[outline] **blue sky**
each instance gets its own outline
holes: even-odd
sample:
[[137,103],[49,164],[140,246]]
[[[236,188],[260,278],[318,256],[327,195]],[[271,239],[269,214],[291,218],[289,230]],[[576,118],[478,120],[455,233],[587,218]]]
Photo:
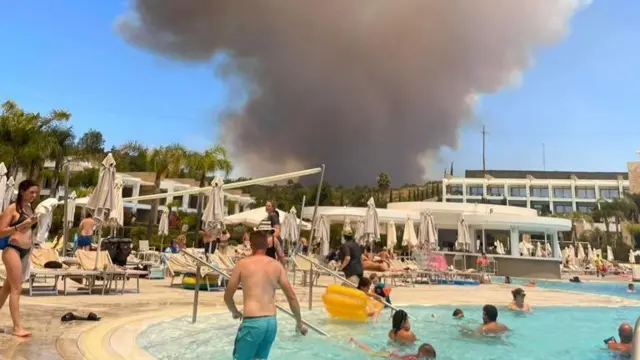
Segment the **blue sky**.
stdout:
[[[113,20],[126,9],[127,1],[89,1],[75,0],[34,2],[36,1],[5,2],[0,17],[0,101],[12,99],[28,110],[45,112],[53,108],[64,108],[73,112],[72,125],[79,134],[93,127],[103,132],[109,146],[134,139],[151,146],[179,142],[196,149],[203,149],[217,139],[215,116],[229,99],[224,85],[213,77],[214,65],[189,65],[168,61],[141,51],[126,44],[113,30]],[[640,2],[629,0],[596,1],[573,19],[571,35],[561,43],[538,52],[535,57],[535,66],[524,73],[522,86],[482,98],[477,120],[462,129],[459,150],[443,152],[443,162],[454,161],[456,174],[468,168],[481,168],[481,124],[487,126],[487,167],[494,169],[542,169],[542,143],[546,144],[546,170],[626,171],[626,161],[637,159],[636,151],[640,148],[640,102],[637,98],[640,75],[640,49],[637,45],[640,34]]]

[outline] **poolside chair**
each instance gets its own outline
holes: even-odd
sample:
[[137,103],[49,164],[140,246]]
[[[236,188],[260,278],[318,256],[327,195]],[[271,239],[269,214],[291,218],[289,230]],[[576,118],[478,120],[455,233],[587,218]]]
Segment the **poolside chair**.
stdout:
[[[188,257],[181,253],[176,254],[166,254],[167,267],[168,275],[171,276],[171,281],[170,286],[173,286],[176,278],[181,279],[186,275],[197,275],[197,265]],[[219,279],[218,274],[214,271],[206,267],[201,267],[200,273],[202,280],[206,286],[208,291],[217,289]]]
[[[62,279],[63,285],[63,294],[68,295],[67,279],[71,279],[81,284],[86,280],[87,289],[79,288],[73,293],[83,294],[81,293],[91,294],[92,288],[92,278],[98,274],[98,272],[78,269],[73,269],[65,265],[60,269],[52,269],[44,267],[46,263],[52,261],[61,262],[56,249],[47,248],[33,249],[31,253],[31,270],[29,280],[29,296],[44,294],[53,294],[58,295],[58,281]],[[42,279],[46,284],[47,280],[53,278],[53,285],[36,285],[36,281]]]
[[[97,252],[91,251],[77,250],[76,255],[82,269],[96,271],[99,273],[92,277],[92,287],[96,288],[96,282],[101,282],[102,292],[102,296],[112,288],[117,291],[118,287],[118,281],[122,281],[121,294],[124,294],[126,281],[131,277],[136,279],[136,293],[140,293],[140,277],[149,274],[145,271],[131,270],[115,266],[112,262],[108,252],[104,251]],[[97,267],[96,265],[97,258]]]
[[156,251],[155,247],[150,247],[149,240],[140,240],[139,239],[137,256],[141,261],[145,262],[149,261],[149,258],[152,257],[156,256],[158,254]]
[[[325,275],[332,276],[334,279],[334,283],[336,282],[336,278],[331,274],[320,268],[314,259],[309,257],[305,258],[299,255],[295,255],[292,259],[296,267],[296,270],[302,272],[302,286],[308,285],[308,281],[312,281],[313,285],[318,285],[318,283],[320,276]],[[313,269],[313,279],[309,279],[309,276],[311,273]]]

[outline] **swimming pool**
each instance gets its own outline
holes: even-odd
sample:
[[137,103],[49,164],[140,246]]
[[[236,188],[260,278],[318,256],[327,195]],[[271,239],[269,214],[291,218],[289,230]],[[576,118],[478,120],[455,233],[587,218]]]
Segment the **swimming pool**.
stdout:
[[[611,353],[604,349],[603,339],[616,335],[618,325],[623,321],[634,323],[640,312],[640,307],[538,307],[532,314],[519,314],[501,309],[499,320],[509,326],[513,331],[503,339],[469,339],[461,335],[459,326],[475,328],[481,316],[481,306],[462,306],[468,320],[457,322],[450,317],[455,306],[442,307],[410,306],[405,308],[415,319],[411,326],[421,342],[429,342],[435,347],[438,359],[457,360],[500,360],[504,359],[535,360],[545,359],[562,360],[591,360],[612,359]],[[285,315],[279,314],[279,334],[269,359],[309,360],[314,359],[351,359],[358,360],[371,359],[366,354],[347,343],[351,336],[379,350],[387,349],[386,339],[390,326],[389,312],[385,311],[377,322],[366,324],[358,324],[329,320],[323,309],[304,314],[305,318],[319,326],[333,336],[326,339],[311,332],[304,338],[295,334],[292,320]],[[228,313],[202,315],[195,325],[190,324],[189,318],[179,318],[151,326],[138,335],[137,341],[140,347],[159,359],[231,359],[232,348],[238,323],[230,318]],[[435,321],[431,316],[432,312],[438,316]]]
[[[631,293],[627,292],[627,288],[628,282],[616,282],[596,281],[584,281],[580,283],[573,283],[566,280],[552,281],[536,280],[536,285],[541,288],[550,289],[570,291],[613,296],[630,299],[640,300],[640,292]],[[528,283],[528,280],[522,279],[516,279],[512,278],[512,283],[515,285],[524,284]],[[491,280],[495,283],[504,283],[504,277],[496,277]]]

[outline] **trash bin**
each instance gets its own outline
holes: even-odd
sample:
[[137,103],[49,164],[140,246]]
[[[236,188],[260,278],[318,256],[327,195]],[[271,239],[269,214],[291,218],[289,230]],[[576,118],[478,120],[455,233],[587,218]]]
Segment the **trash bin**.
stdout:
[[110,237],[103,240],[101,247],[101,251],[107,251],[109,254],[113,263],[113,264],[124,267],[127,263],[127,260],[132,250],[132,240],[128,238]]

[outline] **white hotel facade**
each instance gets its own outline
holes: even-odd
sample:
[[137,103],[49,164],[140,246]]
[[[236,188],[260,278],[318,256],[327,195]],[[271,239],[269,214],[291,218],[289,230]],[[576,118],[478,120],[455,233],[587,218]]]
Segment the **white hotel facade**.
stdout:
[[529,171],[466,170],[464,178],[447,176],[443,180],[443,202],[466,203],[479,203],[486,199],[485,203],[524,207],[535,209],[539,212],[546,206],[553,213],[590,212],[600,200],[610,200],[616,198],[629,191],[628,173],[600,172]]

